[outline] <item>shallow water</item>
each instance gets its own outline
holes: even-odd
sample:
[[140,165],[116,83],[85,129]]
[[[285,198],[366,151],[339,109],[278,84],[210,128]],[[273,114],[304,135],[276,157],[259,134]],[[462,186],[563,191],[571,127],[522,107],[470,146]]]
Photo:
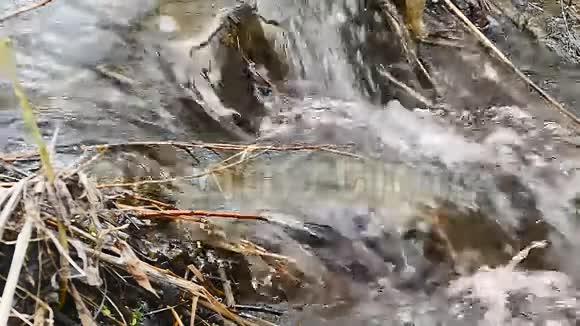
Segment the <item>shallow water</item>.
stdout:
[[[319,325],[330,323],[376,325],[531,325],[535,323],[572,326],[580,307],[576,301],[580,270],[574,259],[580,245],[573,201],[580,191],[577,169],[578,153],[557,141],[574,134],[550,121],[532,118],[526,105],[485,107],[478,130],[467,125],[479,115],[468,107],[452,107],[450,113],[402,106],[377,77],[375,64],[361,46],[376,33],[369,28],[374,24],[352,24],[362,17],[381,23],[379,18],[363,16],[366,10],[360,1],[259,0],[258,5],[261,15],[280,22],[287,38],[292,79],[305,91],[291,98],[274,96],[266,99],[270,117],[262,122],[259,139],[292,142],[350,144],[369,161],[324,153],[273,156],[267,160],[248,163],[244,177],[234,182],[225,175],[217,183],[211,178],[196,180],[194,184],[179,183],[173,195],[182,208],[225,209],[264,213],[283,224],[302,222],[329,225],[350,243],[373,238],[392,250],[350,246],[313,248],[277,226],[226,225],[232,234],[243,234],[298,259],[300,266],[314,274],[327,272],[336,284],[357,299],[339,314],[331,307],[313,305],[288,313],[288,324]],[[173,32],[159,32],[155,1],[130,1],[68,2],[55,0],[52,4],[4,24],[0,34],[14,37],[20,77],[39,113],[42,130],[48,138],[59,127],[58,145],[136,140],[201,139],[219,141],[227,137],[188,115],[188,107],[178,100],[178,86],[164,74],[158,62],[157,47],[166,39],[191,37],[191,30],[203,25],[224,3],[202,7],[193,1],[183,18],[174,7],[163,7],[158,11],[175,19],[162,27]],[[560,272],[549,271],[540,263],[533,272],[500,266],[463,275],[451,282],[425,257],[422,244],[403,239],[402,235],[417,219],[419,205],[435,205],[442,200],[453,202],[462,211],[450,232],[467,234],[454,243],[459,254],[467,257],[473,250],[481,254],[466,270],[484,264],[502,265],[532,240],[551,240],[552,246],[543,253]],[[6,82],[0,83],[0,152],[10,152],[29,147],[24,139],[19,113]],[[487,229],[476,228],[475,216],[469,209],[482,211],[485,218],[513,235],[512,244]],[[133,82],[123,84],[101,75],[94,67],[103,64],[117,68]],[[338,295],[325,287],[312,302],[332,302]],[[361,273],[348,268],[355,260],[367,269]],[[460,91],[476,97],[472,84]],[[190,166],[179,167],[181,174],[194,174]],[[485,247],[498,238],[502,248]],[[530,106],[537,110],[538,102],[530,99]],[[175,20],[183,31],[174,31]]]

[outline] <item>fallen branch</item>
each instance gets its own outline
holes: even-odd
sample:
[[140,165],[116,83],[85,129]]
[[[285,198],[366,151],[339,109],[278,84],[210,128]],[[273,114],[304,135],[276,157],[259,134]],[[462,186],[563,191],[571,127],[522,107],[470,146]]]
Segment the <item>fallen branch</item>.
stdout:
[[262,216],[253,214],[243,214],[231,212],[208,211],[202,210],[163,210],[159,211],[153,210],[136,210],[134,213],[137,217],[142,218],[160,218],[181,219],[181,217],[195,216],[210,217],[232,218],[237,219],[244,220],[248,220],[269,221],[268,219]]
[[571,120],[577,125],[580,125],[580,119],[578,118],[571,112],[565,108],[556,100],[536,84],[520,70],[475,26],[452,2],[451,0],[443,0],[446,5],[451,11],[454,14],[467,26],[468,30],[476,36],[484,46],[491,50],[501,61],[509,67],[530,87],[540,94],[540,96],[550,104],[562,114]]
[[2,23],[9,19],[13,18],[17,16],[28,12],[37,9],[46,5],[53,1],[54,0],[43,0],[39,2],[28,6],[23,7],[12,12],[10,12],[0,17],[0,23]]

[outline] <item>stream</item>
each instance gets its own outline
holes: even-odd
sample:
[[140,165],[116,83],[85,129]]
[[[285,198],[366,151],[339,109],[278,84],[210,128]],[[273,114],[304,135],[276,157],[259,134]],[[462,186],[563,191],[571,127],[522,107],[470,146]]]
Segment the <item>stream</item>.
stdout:
[[[580,247],[578,206],[580,157],[575,133],[540,99],[466,37],[462,52],[453,47],[419,46],[418,53],[430,60],[432,77],[449,106],[441,109],[420,104],[385,78],[380,69],[387,69],[425,95],[435,91],[398,57],[393,35],[380,29],[387,21],[363,0],[257,0],[259,15],[279,23],[278,47],[288,66],[279,91],[261,96],[264,112],[260,119],[247,122],[259,142],[350,145],[354,152],[369,160],[321,152],[276,155],[245,164],[243,177],[235,179],[225,173],[219,183],[210,178],[176,182],[170,193],[180,208],[265,213],[279,224],[273,225],[221,222],[231,237],[246,237],[267,248],[296,259],[298,267],[313,281],[311,290],[296,289],[275,302],[289,312],[278,322],[288,325],[574,325],[579,318]],[[38,113],[39,125],[47,140],[55,135],[58,148],[73,148],[77,145],[161,140],[226,142],[240,140],[200,113],[184,98],[180,73],[192,68],[183,46],[205,32],[220,8],[234,6],[240,1],[104,0],[54,1],[43,7],[0,24],[0,37],[10,36],[14,41],[20,79]],[[555,95],[575,112],[579,91],[577,64],[560,71],[555,54],[548,52],[535,64],[537,44],[509,28],[487,32],[519,64],[551,83],[549,89],[561,89]],[[0,154],[31,150],[9,82],[0,78]],[[169,152],[141,161],[177,175],[194,174],[202,167],[179,163]],[[233,86],[228,104],[246,116],[253,110],[253,98]],[[279,292],[256,263],[254,281],[256,291],[267,297]],[[142,173],[111,162],[95,167],[95,173],[117,176]],[[549,246],[532,250],[520,264],[509,260],[529,244],[546,240]],[[422,213],[432,217],[445,236],[435,239]],[[7,0],[0,3],[0,13],[12,10],[30,1]],[[57,155],[57,165],[65,166],[75,155],[64,151]],[[430,15],[436,17],[441,5],[428,1]],[[196,231],[182,225],[176,233],[194,235]],[[215,160],[211,153],[201,153],[202,162]],[[165,61],[170,63],[175,78],[169,78]],[[288,227],[296,224],[307,225],[309,230]],[[222,60],[209,54],[211,63]]]

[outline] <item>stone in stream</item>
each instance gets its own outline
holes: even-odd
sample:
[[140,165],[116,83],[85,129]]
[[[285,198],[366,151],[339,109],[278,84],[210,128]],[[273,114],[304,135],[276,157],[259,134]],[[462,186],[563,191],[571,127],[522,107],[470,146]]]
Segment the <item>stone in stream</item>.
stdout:
[[[201,105],[207,114],[221,124],[223,128],[244,139],[251,139],[251,135],[257,132],[262,118],[267,114],[261,97],[274,89],[275,84],[285,78],[289,68],[275,43],[276,34],[280,34],[282,30],[258,14],[254,7],[246,3],[239,3],[231,7],[217,11],[218,4],[210,6],[196,1],[189,3],[167,1],[160,6],[163,19],[159,21],[168,29],[174,29],[177,35],[161,48],[161,57],[169,67],[168,71],[194,101]],[[192,10],[196,15],[191,15]]]

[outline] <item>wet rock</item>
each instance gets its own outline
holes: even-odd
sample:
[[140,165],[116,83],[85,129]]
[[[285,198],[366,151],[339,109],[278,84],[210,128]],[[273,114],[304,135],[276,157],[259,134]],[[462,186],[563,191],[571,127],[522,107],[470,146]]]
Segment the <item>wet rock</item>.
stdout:
[[[533,213],[536,209],[534,204],[527,203],[521,190],[515,189],[505,183],[499,187],[504,191],[509,191],[504,187],[510,187],[509,193],[515,196],[521,196],[515,202],[526,206],[516,210],[522,212],[519,224],[514,226],[504,221],[494,219],[492,212],[476,209],[460,207],[453,203],[446,201],[441,202],[433,208],[426,207],[419,223],[407,230],[406,237],[423,243],[423,253],[433,264],[446,266],[460,275],[469,275],[477,271],[480,267],[485,266],[493,268],[507,264],[516,253],[534,241],[547,240],[555,229],[545,222],[538,213]],[[549,254],[547,249],[534,249],[520,265],[522,268],[543,270],[556,268],[557,264]]]
[[267,113],[261,98],[265,89],[275,87],[274,83],[283,80],[288,70],[287,63],[276,49],[271,31],[276,27],[257,13],[256,9],[248,4],[243,3],[223,10],[207,23],[207,27],[190,38],[173,40],[163,49],[162,58],[169,63],[170,69],[177,82],[184,87],[184,92],[201,105],[208,115],[221,124],[223,128],[232,132],[239,137],[248,138],[257,131],[260,121]]
[[[519,251],[534,241],[548,240],[553,236],[559,237],[561,234],[551,225],[547,222],[541,212],[539,211],[536,199],[532,191],[515,176],[511,175],[498,175],[497,180],[498,188],[508,196],[511,204],[518,213],[519,224],[515,227],[514,234]],[[529,269],[556,269],[558,264],[549,254],[549,249],[538,248],[534,250],[528,255],[527,259],[522,262],[522,266]]]
[[425,254],[430,260],[451,263],[460,271],[470,273],[476,270],[481,265],[496,266],[506,263],[515,254],[514,249],[515,242],[499,223],[479,211],[457,207],[454,203],[446,202],[427,214],[433,225],[428,239],[425,243]]

